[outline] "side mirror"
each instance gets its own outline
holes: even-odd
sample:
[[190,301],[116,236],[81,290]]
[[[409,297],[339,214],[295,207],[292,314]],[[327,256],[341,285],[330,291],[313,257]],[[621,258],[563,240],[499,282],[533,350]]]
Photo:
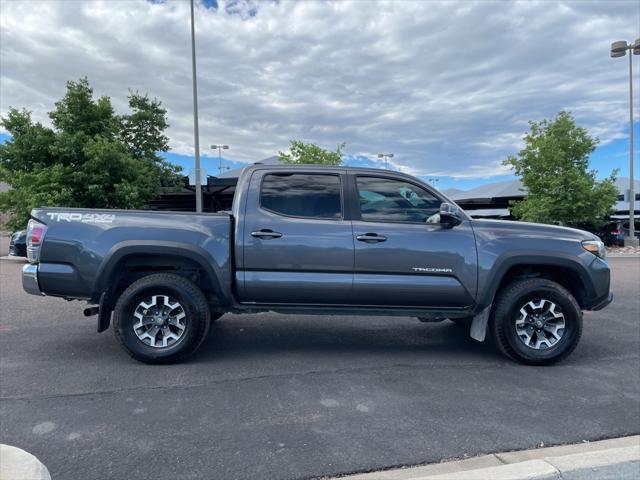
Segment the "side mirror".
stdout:
[[458,207],[447,202],[443,202],[440,207],[439,215],[440,217],[440,223],[447,226],[451,228],[462,223],[463,217]]

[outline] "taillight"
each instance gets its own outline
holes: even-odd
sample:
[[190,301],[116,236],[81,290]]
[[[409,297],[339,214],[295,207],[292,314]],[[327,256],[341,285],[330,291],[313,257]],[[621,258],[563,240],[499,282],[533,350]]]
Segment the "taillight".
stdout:
[[27,258],[30,263],[38,263],[39,261],[41,247],[45,234],[47,230],[47,226],[33,219],[28,222],[26,243],[27,245]]
[[616,230],[612,230],[611,233],[613,235],[618,235],[622,234],[622,231],[618,229],[614,229]]

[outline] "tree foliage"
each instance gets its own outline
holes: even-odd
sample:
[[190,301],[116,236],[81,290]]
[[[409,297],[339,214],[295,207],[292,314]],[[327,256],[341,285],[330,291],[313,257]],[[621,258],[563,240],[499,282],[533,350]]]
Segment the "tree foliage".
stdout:
[[290,153],[279,152],[279,160],[288,164],[311,164],[334,165],[340,165],[342,161],[342,151],[346,144],[342,143],[338,144],[335,151],[328,151],[313,143],[307,143],[296,140],[291,140],[290,144]]
[[32,120],[30,112],[11,108],[0,123],[11,135],[11,139],[0,145],[0,180],[10,184],[11,190],[0,194],[0,209],[13,214],[7,226],[11,228],[24,228],[32,208],[42,206],[57,206],[95,208],[139,208],[159,193],[162,186],[177,185],[180,168],[169,163],[157,154],[168,150],[168,138],[163,134],[167,126],[166,111],[159,100],[130,91],[128,98],[130,113],[116,116],[109,97],[105,96],[95,99],[87,77],[75,82],[68,82],[65,96],[55,104],[54,110],[49,113],[53,129]]
[[596,181],[596,170],[589,170],[589,156],[597,146],[599,140],[591,136],[584,128],[577,126],[570,113],[562,111],[552,120],[545,119],[540,122],[529,122],[530,132],[524,137],[525,147],[515,156],[510,156],[502,163],[513,168],[516,174],[522,177],[522,182],[528,190],[527,198],[514,204],[512,208],[512,214],[521,220],[544,223],[553,223],[583,228],[596,227],[605,223],[612,210],[618,194],[614,184],[616,171],[603,181]]

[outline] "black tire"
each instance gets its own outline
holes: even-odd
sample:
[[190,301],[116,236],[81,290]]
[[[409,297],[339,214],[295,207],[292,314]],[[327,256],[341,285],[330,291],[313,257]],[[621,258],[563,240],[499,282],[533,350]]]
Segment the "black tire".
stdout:
[[[196,351],[206,337],[211,321],[211,316],[206,298],[200,289],[190,281],[177,275],[161,273],[143,277],[132,284],[121,294],[115,306],[113,319],[115,336],[122,347],[131,357],[139,361],[150,364],[163,364],[180,362]],[[174,344],[164,347],[158,347],[150,346],[138,337],[133,327],[136,320],[134,314],[142,300],[153,295],[169,295],[180,303],[184,313],[184,331]]]
[[[582,335],[582,314],[581,309],[572,295],[568,290],[559,284],[547,279],[534,278],[515,281],[498,294],[495,301],[490,324],[491,335],[499,350],[507,356],[521,363],[532,365],[549,365],[557,362],[565,358],[575,349]],[[561,336],[553,345],[538,349],[526,345],[525,340],[520,337],[516,330],[516,320],[522,307],[530,301],[539,302],[540,298],[556,303],[564,317],[565,327]]]

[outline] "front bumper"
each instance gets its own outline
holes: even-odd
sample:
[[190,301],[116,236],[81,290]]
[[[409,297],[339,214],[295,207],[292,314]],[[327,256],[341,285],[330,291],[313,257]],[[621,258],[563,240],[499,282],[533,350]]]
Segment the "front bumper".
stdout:
[[595,305],[591,306],[590,310],[596,311],[604,308],[610,304],[613,300],[614,297],[613,292],[610,291],[607,296],[602,300],[595,304]]
[[28,293],[34,295],[43,295],[40,289],[38,281],[38,265],[28,264],[23,267],[22,272],[22,281],[23,289]]

